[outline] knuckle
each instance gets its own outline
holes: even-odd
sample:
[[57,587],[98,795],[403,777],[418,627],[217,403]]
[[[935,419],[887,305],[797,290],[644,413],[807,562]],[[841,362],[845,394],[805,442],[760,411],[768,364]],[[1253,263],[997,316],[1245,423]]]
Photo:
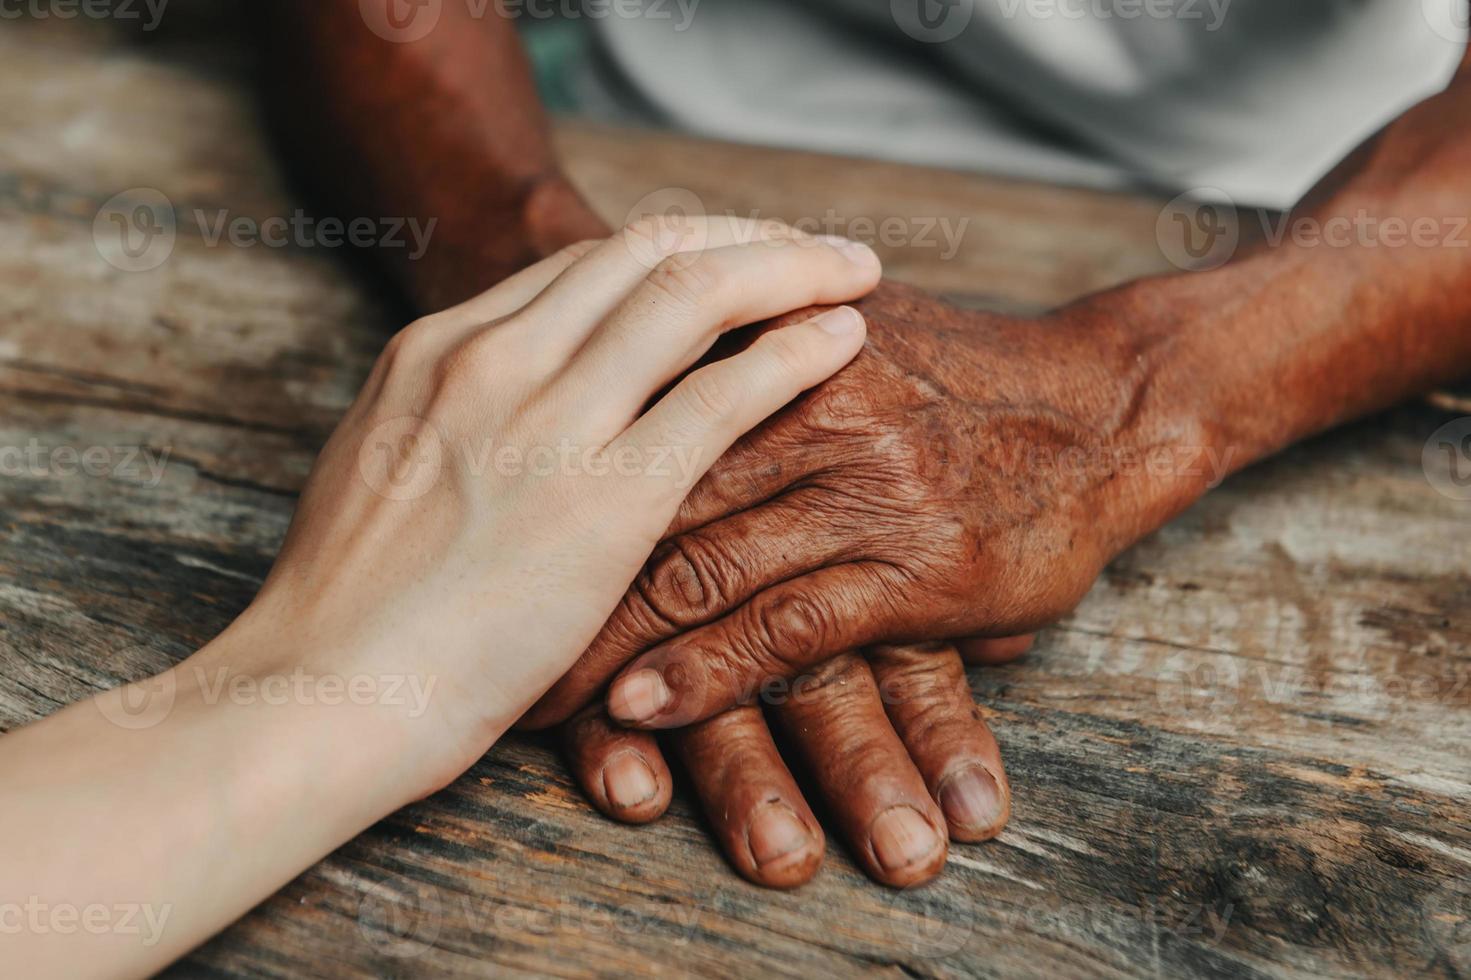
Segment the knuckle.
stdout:
[[782,664],[803,663],[810,659],[810,654],[822,649],[836,632],[826,605],[809,596],[797,594],[785,594],[758,606],[753,613],[755,638],[761,649]]
[[678,632],[678,625],[663,618],[662,614],[648,602],[644,592],[636,583],[625,594],[608,620],[594,643],[611,650],[621,651],[629,657],[644,649],[647,645],[661,637]]
[[841,373],[820,388],[820,397],[812,399],[804,416],[804,422],[820,432],[839,433],[859,432],[867,436],[882,434],[887,427],[876,411],[873,395],[866,385],[851,380],[847,375]]
[[[675,737],[685,761],[702,770],[739,777],[751,771],[752,766],[767,756],[763,740],[770,737],[759,709],[743,705],[728,710],[678,731]],[[723,787],[731,784],[725,777],[714,784]]]
[[987,743],[991,737],[981,714],[971,701],[964,704],[935,705],[896,726],[903,732],[902,737],[915,756],[922,756],[932,765],[941,770],[960,768],[971,762],[984,762],[987,755]]
[[850,653],[833,658],[800,678],[793,684],[793,702],[797,704],[811,704],[830,705],[849,702],[861,696],[868,688],[869,674],[861,660],[856,656]]
[[776,331],[765,335],[756,341],[756,346],[761,348],[769,359],[782,374],[789,376],[800,376],[806,373],[809,359],[806,349],[785,331]]
[[764,489],[783,485],[783,476],[791,470],[781,444],[773,440],[768,431],[759,447],[739,442],[719,457],[695,488],[698,501],[710,504],[723,513],[743,509],[751,502],[762,498]]
[[487,332],[461,342],[438,359],[430,373],[432,390],[452,400],[466,399],[478,400],[483,397],[492,379],[505,379],[503,351],[493,335]]
[[910,730],[922,736],[930,730],[969,720],[972,696],[964,670],[953,647],[947,644],[937,643],[903,647],[880,647],[870,650],[882,700]]
[[701,421],[715,423],[721,422],[735,413],[737,406],[737,397],[730,384],[717,371],[703,371],[692,375],[687,382],[686,396],[692,412]]
[[896,644],[875,644],[868,648],[871,658],[878,660],[891,669],[903,670],[916,669],[928,670],[943,666],[942,661],[946,658],[955,658],[957,653],[954,645],[946,641],[927,641],[914,643]]
[[439,325],[432,317],[425,317],[412,322],[389,339],[378,359],[386,371],[399,371],[427,361]]
[[651,561],[634,585],[641,599],[660,619],[682,628],[702,622],[726,607],[735,590],[732,586],[733,566],[712,546],[689,536],[671,542]]
[[667,240],[667,234],[674,229],[674,224],[668,216],[656,213],[642,215],[624,225],[619,234],[622,238],[643,243],[658,243]]
[[850,754],[866,754],[867,748],[883,756],[882,738],[874,723],[883,713],[877,698],[873,674],[861,657],[845,652],[793,682],[791,699],[783,709],[784,714],[800,723],[820,726],[833,733],[833,741]]
[[602,241],[598,239],[584,239],[565,246],[560,251],[560,257],[569,261],[576,261],[588,255],[601,245]]
[[967,728],[974,723],[971,713],[973,700],[968,689],[959,689],[950,681],[937,678],[930,683],[920,683],[907,690],[895,701],[891,692],[886,704],[891,708],[901,710],[905,718],[905,726],[913,737],[921,740],[938,739],[943,732],[952,732],[957,728]]
[[725,276],[707,256],[691,256],[682,254],[663,258],[650,273],[646,281],[648,286],[662,301],[679,309],[693,309],[718,290]]
[[703,741],[709,741],[734,753],[764,754],[766,729],[760,710],[748,705],[743,705],[728,710],[691,727],[690,735]]
[[701,239],[702,218],[678,211],[661,213],[645,214],[626,224],[619,233],[619,238],[630,252],[645,262],[671,256],[678,252],[682,246],[687,247],[698,244]]
[[666,225],[666,220],[656,214],[645,214],[625,224],[619,233],[619,237],[626,240],[644,243],[657,243],[661,237],[660,232]]
[[867,673],[867,669],[863,660],[856,653],[848,652],[832,658],[815,669],[811,675],[818,684],[825,686],[844,684]]

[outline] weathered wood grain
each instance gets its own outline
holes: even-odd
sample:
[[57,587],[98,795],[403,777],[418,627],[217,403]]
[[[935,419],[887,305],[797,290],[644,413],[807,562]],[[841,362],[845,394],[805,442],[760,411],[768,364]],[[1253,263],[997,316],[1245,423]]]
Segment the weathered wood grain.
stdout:
[[[1131,976],[1464,976],[1471,972],[1471,582],[1471,503],[1441,496],[1425,478],[1420,451],[1432,431],[1464,410],[1447,401],[1403,408],[1299,447],[1235,479],[1116,563],[1081,607],[1018,666],[972,674],[1007,756],[1016,794],[1014,823],[996,843],[955,849],[947,875],[933,886],[897,895],[869,884],[835,844],[816,883],[788,895],[748,887],[723,866],[684,791],[663,821],[638,830],[609,824],[586,806],[543,741],[510,738],[446,792],[389,818],[314,868],[173,970],[176,976],[680,975]],[[268,568],[314,454],[401,315],[342,254],[328,249],[238,249],[186,232],[156,271],[126,274],[104,263],[92,240],[93,215],[112,195],[138,186],[161,190],[177,207],[267,218],[297,207],[260,132],[243,34],[228,4],[174,2],[159,33],[144,39],[116,22],[4,22],[0,34],[0,447],[41,446],[48,465],[0,475],[0,730],[18,727],[86,694],[163,669],[209,638],[246,604]],[[891,273],[974,302],[1023,308],[1045,306],[1165,265],[1154,242],[1155,202],[904,168],[567,125],[558,134],[574,175],[613,220],[656,187],[687,187],[714,209],[783,217],[969,216],[962,249],[946,261],[931,248],[882,248]],[[108,476],[67,475],[56,448],[145,447],[168,456],[160,475],[116,465]]]

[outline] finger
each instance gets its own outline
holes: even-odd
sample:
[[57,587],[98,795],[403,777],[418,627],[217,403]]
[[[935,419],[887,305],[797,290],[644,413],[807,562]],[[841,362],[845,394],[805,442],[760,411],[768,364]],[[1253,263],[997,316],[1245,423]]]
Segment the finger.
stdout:
[[[566,386],[605,410],[613,410],[618,432],[642,409],[649,396],[696,362],[720,335],[732,329],[815,304],[834,304],[858,299],[876,286],[882,269],[873,251],[858,242],[786,239],[725,246],[665,260],[631,291],[626,300],[595,330],[564,372]],[[624,396],[610,403],[613,391]]]
[[[695,370],[606,448],[610,459],[617,461],[625,452],[636,459],[679,457],[683,466],[641,469],[625,484],[643,505],[642,510],[661,521],[651,533],[656,536],[667,527],[684,495],[735,440],[803,391],[830,377],[857,354],[866,335],[863,317],[849,307],[842,307],[765,335],[742,352]],[[668,510],[647,507],[650,480],[662,486],[668,497]]]
[[955,644],[963,661],[968,664],[986,666],[997,666],[1013,662],[1031,649],[1036,639],[1036,633],[1002,638],[968,638],[957,640]]
[[462,303],[421,318],[396,334],[354,403],[352,412],[376,399],[381,390],[389,364],[411,347],[416,352],[412,356],[430,364],[457,344],[482,331],[490,324],[518,311],[559,276],[598,246],[597,241],[584,241],[569,245],[551,256],[515,274],[494,287]]
[[[665,536],[670,537],[754,507],[834,465],[834,454],[839,448],[840,433],[824,431],[823,420],[832,419],[835,403],[829,400],[831,392],[826,385],[804,394],[769,419],[757,431],[742,437],[712,466],[707,476],[688,493]],[[801,310],[766,322],[759,328],[726,335],[719,344],[726,347],[733,341],[749,343],[767,331],[781,329],[790,323],[809,318],[817,311]],[[856,361],[867,356],[861,351]]]
[[905,887],[931,879],[943,868],[947,853],[945,819],[885,713],[873,675],[862,658],[850,653],[831,660],[797,683],[775,712],[810,771],[859,862],[872,877],[890,886]]
[[[572,354],[601,323],[613,313],[633,289],[650,276],[649,269],[636,260],[637,249],[628,243],[643,225],[634,224],[612,239],[580,241],[520,272],[495,287],[459,305],[425,318],[420,325],[431,329],[436,349],[444,351],[495,323],[507,357],[535,377],[546,377],[565,369]],[[814,248],[816,240],[778,222],[696,218],[702,231],[697,240],[721,250],[741,241],[754,250],[762,243],[800,238]],[[683,237],[670,247],[670,259],[695,246]],[[582,398],[596,398],[601,409],[607,390],[585,393]],[[623,391],[621,378],[614,378],[611,390]],[[601,412],[622,419],[619,430],[629,421],[617,412]],[[575,401],[562,411],[579,412]],[[637,404],[642,405],[652,391],[645,391]],[[637,348],[630,348],[624,356],[636,356]]]
[[876,646],[864,651],[876,680],[887,716],[944,814],[952,839],[959,841],[983,841],[1000,833],[1010,815],[1010,793],[999,749],[975,702],[957,651],[949,643],[912,646]]
[[831,461],[831,445],[821,440],[814,440],[812,428],[794,421],[802,412],[803,401],[817,394],[810,391],[763,423],[758,432],[742,437],[716,461],[703,479],[693,487],[682,503],[674,520],[664,536],[668,538],[701,527],[764,503],[785,492]]
[[561,736],[569,767],[584,793],[603,814],[621,822],[637,824],[651,822],[664,813],[671,799],[673,780],[654,736],[615,725],[607,718],[601,704],[593,704],[563,726]]
[[865,562],[830,567],[767,589],[720,620],[688,632],[636,658],[614,680],[607,696],[608,712],[615,721],[632,727],[665,728],[682,726],[707,717],[747,698],[764,683],[795,676],[845,651],[903,633],[911,614],[895,601],[901,590],[890,566]]
[[515,313],[533,300],[574,264],[591,253],[602,244],[599,240],[585,240],[565,247],[547,258],[520,271],[488,290],[462,303],[434,314],[430,318],[439,322],[450,333],[479,327]]
[[826,843],[821,829],[776,748],[760,709],[745,705],[675,734],[675,742],[714,832],[729,860],[741,875],[756,884],[778,888],[794,887],[812,879],[821,863]]
[[528,725],[539,727],[558,722],[593,698],[629,659],[663,641],[715,619],[770,585],[851,559],[856,547],[845,518],[832,508],[812,506],[815,490],[799,489],[768,504],[667,541],[655,551],[604,626],[570,672],[559,679],[527,716]]
[[[533,299],[527,320],[560,365],[662,262],[706,249],[718,249],[732,245],[798,237],[812,239],[779,222],[707,216],[650,216],[632,222],[569,267]],[[545,324],[558,325],[554,331],[546,331]]]

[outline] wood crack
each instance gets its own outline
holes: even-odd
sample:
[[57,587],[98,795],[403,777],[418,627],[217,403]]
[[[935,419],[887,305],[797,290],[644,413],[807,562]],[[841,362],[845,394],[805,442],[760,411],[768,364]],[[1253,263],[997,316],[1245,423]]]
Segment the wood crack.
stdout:
[[270,434],[287,436],[306,442],[318,442],[317,433],[313,430],[242,418],[214,412],[144,403],[6,387],[0,387],[0,395],[8,395],[24,401],[71,406],[105,409]]

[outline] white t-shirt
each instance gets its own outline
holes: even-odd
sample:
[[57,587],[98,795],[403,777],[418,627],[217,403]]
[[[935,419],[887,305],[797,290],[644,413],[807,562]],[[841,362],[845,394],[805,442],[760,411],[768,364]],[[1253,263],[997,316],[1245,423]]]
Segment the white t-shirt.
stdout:
[[1465,42],[1466,0],[604,0],[603,15],[596,18],[602,42],[622,80],[666,122],[711,137],[979,170],[1089,186],[1220,190],[1240,204],[1287,208],[1358,144],[1417,101],[1445,88],[1461,58]]

